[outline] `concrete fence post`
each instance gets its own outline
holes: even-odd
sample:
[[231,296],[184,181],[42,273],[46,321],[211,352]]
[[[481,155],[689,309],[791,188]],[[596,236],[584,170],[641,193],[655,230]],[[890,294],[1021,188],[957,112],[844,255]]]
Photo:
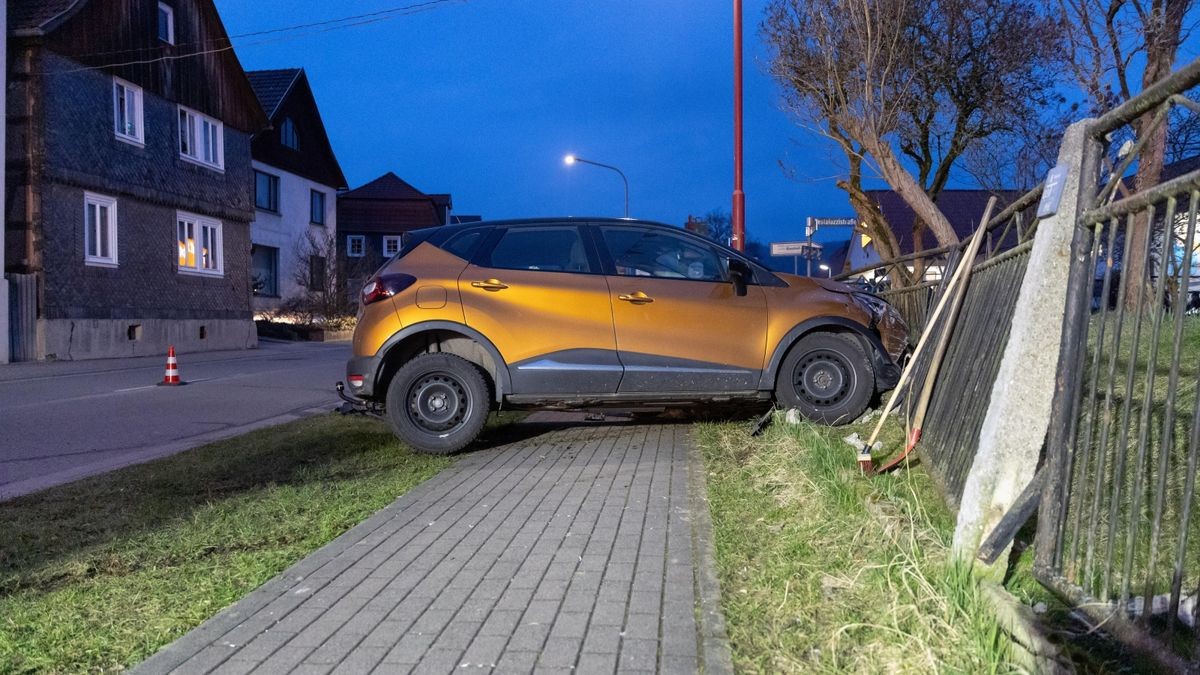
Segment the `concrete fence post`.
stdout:
[[1085,175],[1089,151],[1094,153],[1098,144],[1088,135],[1089,119],[1072,124],[1064,135],[1057,164],[1068,169],[1057,211],[1039,222],[1011,323],[1011,331],[993,387],[973,463],[964,486],[953,543],[955,554],[964,559],[973,559],[981,543],[1033,479],[1050,421],[1068,288],[1068,273],[1072,240],[1080,211],[1087,208],[1094,194],[1097,176]]

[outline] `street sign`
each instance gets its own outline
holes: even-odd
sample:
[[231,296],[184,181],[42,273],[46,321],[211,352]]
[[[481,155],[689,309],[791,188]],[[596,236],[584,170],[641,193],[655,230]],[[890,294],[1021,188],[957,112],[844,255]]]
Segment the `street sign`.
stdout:
[[1049,171],[1044,182],[1044,186],[1036,217],[1043,218],[1056,213],[1060,203],[1067,176],[1067,167],[1059,165]]
[[812,243],[805,241],[796,241],[794,242],[774,242],[770,244],[771,255],[783,257],[788,256],[805,256],[808,250],[818,251],[823,248],[820,244]]
[[858,222],[856,218],[848,217],[808,217],[806,220],[806,236],[810,238],[818,230],[823,227],[856,227]]

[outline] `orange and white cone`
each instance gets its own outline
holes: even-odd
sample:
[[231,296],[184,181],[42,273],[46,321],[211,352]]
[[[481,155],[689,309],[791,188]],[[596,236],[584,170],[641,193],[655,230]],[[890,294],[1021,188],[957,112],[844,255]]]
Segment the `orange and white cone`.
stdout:
[[170,345],[168,353],[164,378],[159,386],[177,386],[185,383],[180,380],[178,365],[174,347]]

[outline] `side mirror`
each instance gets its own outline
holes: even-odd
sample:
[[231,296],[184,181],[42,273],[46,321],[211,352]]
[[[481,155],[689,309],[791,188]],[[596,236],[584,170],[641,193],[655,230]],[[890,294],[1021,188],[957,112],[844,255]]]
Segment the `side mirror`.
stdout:
[[747,281],[753,277],[752,271],[746,263],[740,260],[731,258],[729,261],[729,270],[730,280],[733,285],[735,291],[735,295],[740,297],[747,295]]

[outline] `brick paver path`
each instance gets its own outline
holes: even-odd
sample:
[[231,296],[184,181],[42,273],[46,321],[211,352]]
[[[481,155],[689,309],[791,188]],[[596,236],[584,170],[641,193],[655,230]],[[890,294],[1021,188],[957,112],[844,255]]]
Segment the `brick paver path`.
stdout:
[[523,423],[528,439],[471,454],[138,666],[141,673],[262,672],[532,672],[728,672],[729,658],[711,570],[708,513],[703,494],[704,474],[683,425],[592,424],[562,414],[540,413]]

